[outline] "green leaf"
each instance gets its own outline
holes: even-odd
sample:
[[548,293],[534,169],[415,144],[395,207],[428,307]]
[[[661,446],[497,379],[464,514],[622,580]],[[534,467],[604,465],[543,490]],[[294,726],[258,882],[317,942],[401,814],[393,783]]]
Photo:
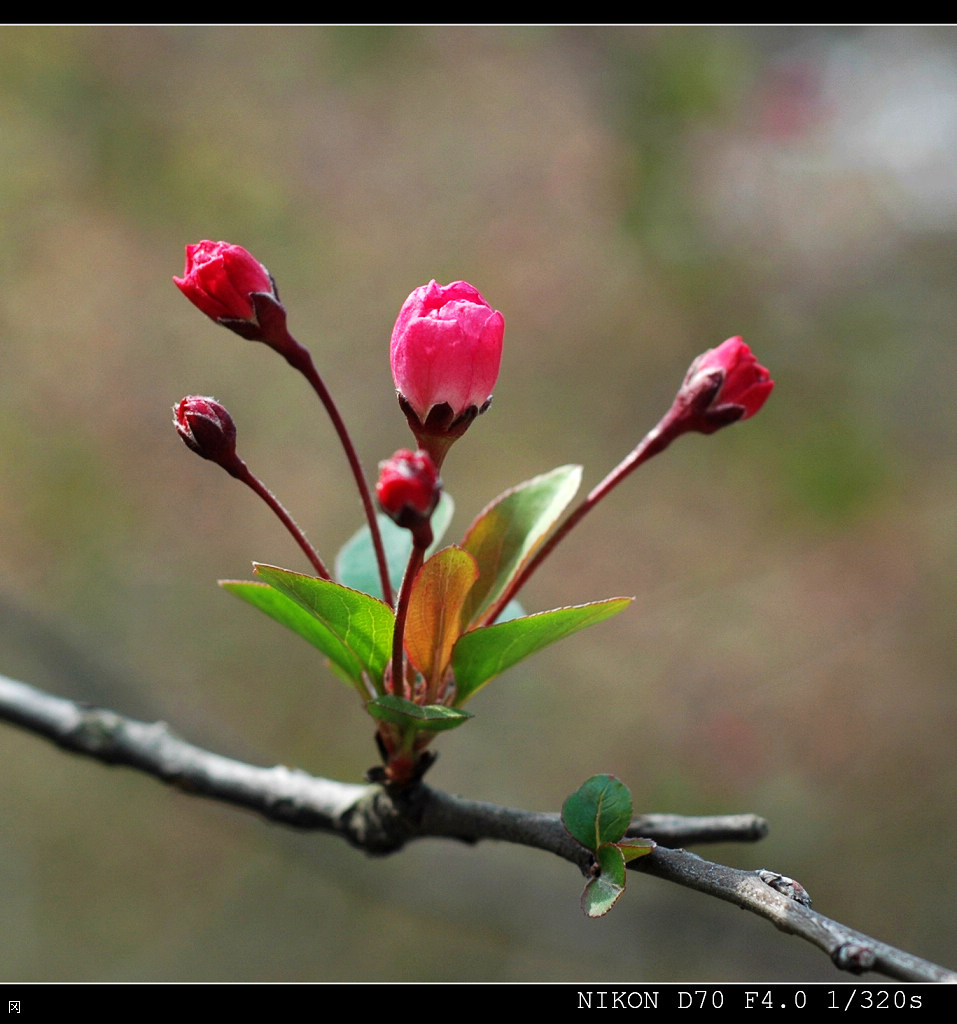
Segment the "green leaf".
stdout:
[[[359,529],[340,550],[336,559],[335,570],[339,583],[382,600],[382,589],[369,527],[366,525]],[[393,590],[397,593],[412,550],[411,532],[407,529],[400,527],[383,514],[377,514],[376,518],[381,534]],[[454,511],[454,503],[450,495],[443,492],[431,519],[434,540],[429,552],[435,549],[448,527]]]
[[462,635],[453,649],[452,663],[457,689],[456,705],[460,705],[496,675],[533,653],[579,630],[617,614],[630,604],[632,598],[615,598],[583,605],[556,609],[475,629]]
[[381,689],[384,670],[390,659],[394,619],[393,612],[380,600],[333,582],[271,566],[253,563],[258,576],[313,617],[323,629],[321,649],[347,677],[358,682],[366,675],[372,680],[377,689]]
[[479,579],[469,596],[465,622],[470,626],[480,622],[541,544],[578,489],[582,472],[580,466],[567,465],[522,483],[500,495],[480,513],[465,535],[462,546],[474,556],[479,568]]
[[562,821],[567,831],[585,847],[597,853],[603,844],[616,843],[621,839],[631,821],[632,809],[630,793],[627,787],[613,775],[593,775],[573,794],[565,800],[562,810]]
[[428,559],[417,574],[411,591],[403,641],[405,649],[413,664],[429,683],[440,681],[451,659],[453,647],[462,633],[462,609],[467,596],[478,575],[475,559],[461,548],[449,546]]
[[429,705],[421,706],[396,695],[387,694],[369,701],[366,706],[370,714],[375,718],[406,727],[412,727],[417,731],[445,731],[459,726],[473,716],[468,712],[442,705]]
[[[315,616],[290,598],[266,583],[246,581],[220,580],[219,585],[298,634],[332,660],[335,673],[354,686],[359,680],[356,675],[358,665],[341,648],[339,641]],[[362,689],[363,695],[367,697],[367,693]]]
[[603,916],[611,910],[625,890],[611,882],[602,875],[589,881],[586,886],[582,895],[581,905],[584,912],[587,916],[594,918]]
[[620,849],[615,844],[604,844],[597,849],[597,857],[601,873],[586,884],[582,897],[582,909],[590,917],[599,917],[609,912],[625,890],[625,863]]
[[613,775],[594,775],[563,803],[562,822],[571,836],[595,854],[598,874],[588,882],[582,895],[582,909],[590,917],[603,916],[613,907],[624,891],[626,883],[626,863],[650,853],[656,845],[653,840],[637,838],[622,839],[631,821],[632,805],[629,789]]
[[626,863],[652,852],[656,845],[655,841],[650,839],[634,838],[630,837],[621,841],[616,844],[621,851]]

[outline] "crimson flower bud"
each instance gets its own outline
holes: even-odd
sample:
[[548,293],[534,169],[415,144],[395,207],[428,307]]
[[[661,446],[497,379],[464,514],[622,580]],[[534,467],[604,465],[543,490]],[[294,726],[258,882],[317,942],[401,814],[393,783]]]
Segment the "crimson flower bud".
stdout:
[[398,451],[390,458],[380,463],[380,474],[376,486],[376,493],[381,509],[399,526],[410,529],[415,535],[422,527],[426,527],[439,499],[442,484],[435,463],[426,451],[420,450],[415,452],[405,449]]
[[193,304],[213,320],[246,338],[274,344],[275,339],[284,337],[285,311],[279,300],[274,280],[266,269],[243,247],[223,242],[204,240],[197,244],[186,246],[186,262],[183,278],[173,277],[174,283]]
[[236,452],[236,427],[228,411],[212,397],[186,396],[174,408],[174,426],[186,445],[202,457],[217,463],[235,476],[238,469],[244,465]]
[[734,422],[750,417],[761,409],[774,387],[768,370],[759,364],[749,348],[740,337],[731,337],[716,348],[705,352],[692,363],[676,398],[673,412],[677,418],[686,424],[685,428],[708,434]]
[[[459,281],[442,286],[433,281],[413,291],[401,308],[391,337],[390,358],[393,376],[400,403],[420,444],[428,449],[438,465],[451,439],[461,435],[477,415],[488,407],[500,368],[504,331],[504,316],[490,306],[473,285]],[[429,437],[446,440],[444,444],[428,444]]]

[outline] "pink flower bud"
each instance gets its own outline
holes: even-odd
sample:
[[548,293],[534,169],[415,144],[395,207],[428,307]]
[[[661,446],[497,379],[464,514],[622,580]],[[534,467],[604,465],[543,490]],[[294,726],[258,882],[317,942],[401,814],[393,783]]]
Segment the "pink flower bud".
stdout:
[[186,263],[183,278],[172,278],[184,295],[205,314],[218,322],[225,320],[236,320],[258,323],[257,313],[252,295],[265,294],[278,301],[274,283],[268,271],[242,246],[204,240],[197,244],[186,246]]
[[[390,356],[394,382],[405,410],[415,431],[412,414],[422,426],[428,424],[434,433],[454,433],[457,437],[478,413],[487,408],[499,373],[504,333],[504,316],[490,306],[473,285],[460,281],[441,286],[434,281],[413,291],[401,308],[391,338]],[[451,429],[464,417],[468,418],[458,431]]]
[[774,387],[768,370],[759,364],[749,348],[740,337],[731,337],[716,348],[705,352],[692,363],[676,398],[674,412],[678,418],[686,423],[685,429],[711,433],[733,422],[750,417],[761,409]]
[[376,486],[376,494],[382,510],[400,526],[413,530],[427,523],[438,501],[441,490],[441,483],[436,466],[428,453],[424,451],[399,450],[390,458],[380,463],[380,474]]
[[236,452],[236,427],[228,411],[212,397],[186,396],[174,408],[174,426],[186,445],[203,458],[216,462],[231,472],[243,465]]

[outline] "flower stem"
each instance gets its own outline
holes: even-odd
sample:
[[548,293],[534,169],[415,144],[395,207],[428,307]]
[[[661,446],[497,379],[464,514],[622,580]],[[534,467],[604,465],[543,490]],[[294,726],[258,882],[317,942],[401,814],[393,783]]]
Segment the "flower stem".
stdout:
[[687,429],[686,424],[676,417],[673,408],[612,471],[597,485],[588,494],[535,554],[483,617],[483,624],[493,623],[538,567],[551,553],[558,544],[599,502],[640,465],[662,451],[677,437]]
[[391,606],[393,602],[393,595],[384,548],[369,488],[364,476],[355,448],[344,422],[332,397],[316,368],[309,351],[287,333],[286,345],[277,349],[293,367],[303,374],[312,386],[327,412],[343,447],[358,489],[373,542],[384,600]]
[[404,632],[413,582],[423,562],[425,552],[430,542],[423,544],[417,543],[413,533],[413,547],[403,577],[396,606],[396,615],[394,628],[392,652],[392,681],[393,693],[413,700],[411,683],[407,687],[404,669]]
[[283,506],[273,494],[258,478],[254,476],[242,460],[238,459],[236,464],[226,468],[232,475],[251,488],[270,507],[296,541],[320,577],[330,581],[331,577],[324,564],[301,530]]

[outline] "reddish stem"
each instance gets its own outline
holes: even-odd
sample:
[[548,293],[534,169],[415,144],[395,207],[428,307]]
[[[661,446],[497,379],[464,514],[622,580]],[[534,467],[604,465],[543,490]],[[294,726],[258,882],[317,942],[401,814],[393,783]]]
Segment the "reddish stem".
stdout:
[[622,461],[592,490],[534,555],[483,617],[483,624],[493,623],[538,567],[551,553],[558,544],[585,516],[602,499],[641,464],[662,451],[677,437],[688,429],[687,424],[672,409],[662,419]]
[[384,600],[391,606],[393,602],[393,595],[386,556],[369,488],[364,476],[355,448],[344,422],[324,382],[316,369],[309,351],[285,331],[287,344],[277,348],[290,364],[305,376],[315,391],[330,417],[344,450],[358,488],[373,542]]
[[413,700],[412,684],[407,684],[404,668],[404,632],[412,586],[416,575],[423,562],[425,552],[431,540],[424,544],[417,543],[413,533],[413,548],[402,581],[396,606],[396,615],[394,628],[392,652],[392,681],[393,693]]
[[230,474],[251,488],[270,507],[296,541],[320,577],[330,581],[331,576],[317,553],[308,541],[304,534],[283,506],[268,488],[249,470],[244,461],[237,457],[235,464],[224,466]]

